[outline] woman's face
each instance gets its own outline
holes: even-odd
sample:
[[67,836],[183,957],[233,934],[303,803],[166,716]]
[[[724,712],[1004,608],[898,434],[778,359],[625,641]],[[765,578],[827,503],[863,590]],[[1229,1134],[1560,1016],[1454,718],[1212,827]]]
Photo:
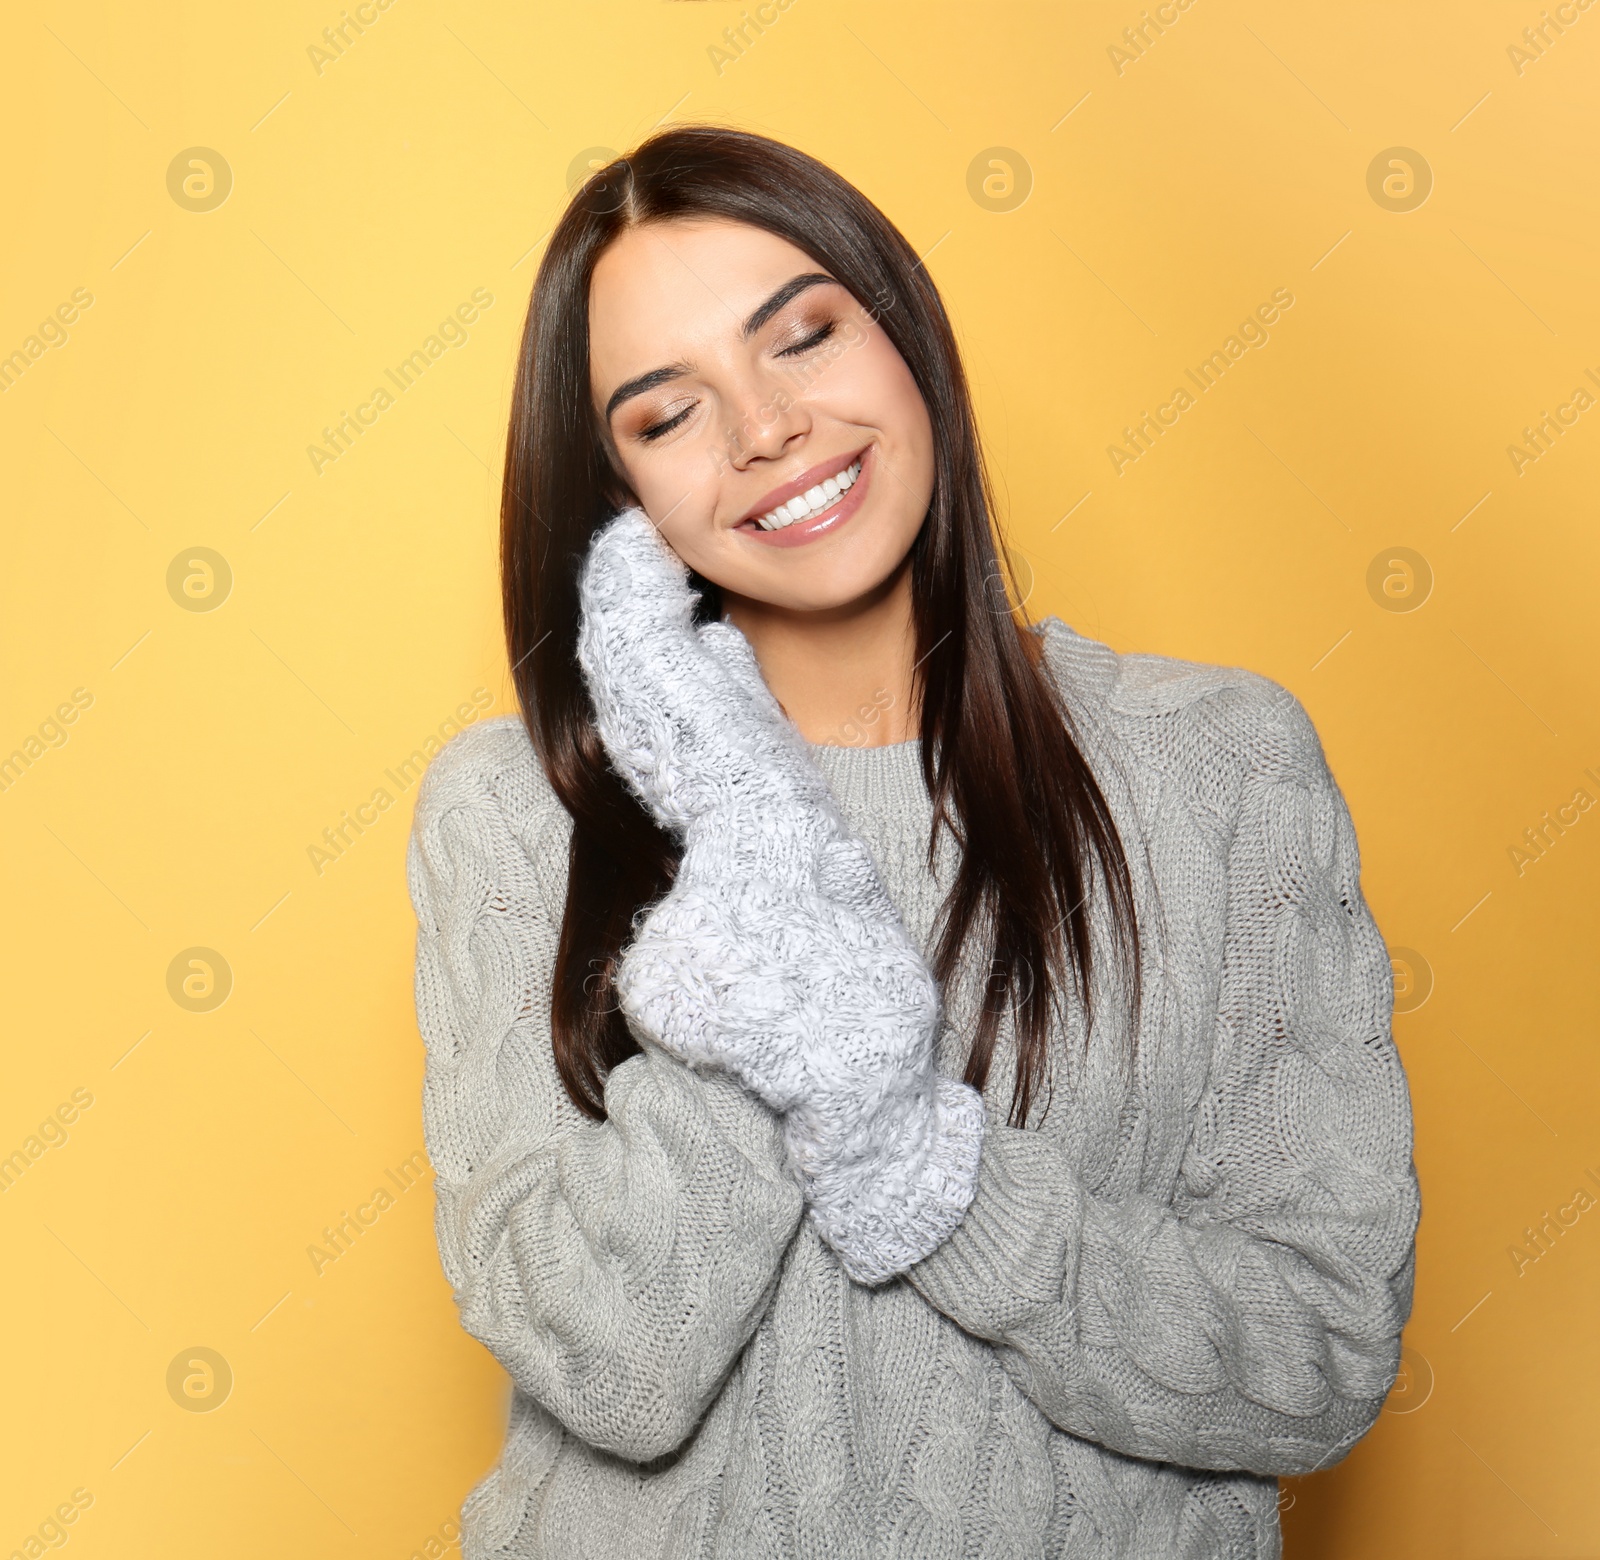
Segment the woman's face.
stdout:
[[645,225],[628,230],[601,256],[593,276],[589,306],[591,388],[594,404],[630,492],[684,562],[728,593],[780,608],[814,611],[847,606],[882,586],[904,560],[930,506],[935,468],[928,410],[903,358],[865,309],[804,252],[771,233],[734,221],[696,219]]

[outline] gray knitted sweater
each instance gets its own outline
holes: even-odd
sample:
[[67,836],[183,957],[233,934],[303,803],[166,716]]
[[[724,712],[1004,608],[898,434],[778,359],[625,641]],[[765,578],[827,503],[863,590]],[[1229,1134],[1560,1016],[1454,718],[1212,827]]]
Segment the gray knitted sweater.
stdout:
[[[1005,1029],[990,1076],[978,1192],[961,1225],[932,1255],[884,1287],[855,1286],[804,1219],[775,1116],[726,1077],[698,1075],[652,1046],[610,1074],[605,1124],[585,1119],[567,1098],[551,1060],[549,988],[564,900],[569,825],[516,718],[487,721],[452,741],[424,779],[408,861],[418,934],[416,1001],[427,1052],[424,1125],[437,1180],[437,1236],[464,1325],[508,1370],[514,1387],[504,1456],[464,1505],[466,1559],[659,1560],[1276,1557],[1277,1476],[1329,1466],[1371,1426],[1393,1377],[1410,1302],[1417,1203],[1407,1085],[1391,1035],[1390,960],[1362,896],[1353,824],[1304,708],[1279,685],[1250,672],[1112,650],[1051,618],[1039,630],[1131,859],[1146,988],[1136,1047],[1119,1027],[1109,959],[1087,1049],[1075,1003],[1061,1026],[1049,1109],[1021,1130],[1007,1125],[1016,1053]],[[876,749],[815,749],[846,818],[871,845],[908,931],[925,948],[956,861],[946,835],[928,872],[929,805],[914,742]],[[940,1070],[959,1078],[978,992],[964,979],[947,992]]]

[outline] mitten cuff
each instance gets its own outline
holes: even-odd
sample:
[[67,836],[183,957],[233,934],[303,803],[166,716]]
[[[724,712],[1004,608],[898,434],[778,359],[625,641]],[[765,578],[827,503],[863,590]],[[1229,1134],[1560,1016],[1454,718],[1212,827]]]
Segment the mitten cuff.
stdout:
[[721,804],[690,823],[677,873],[677,882],[705,888],[762,882],[789,888],[816,888],[824,849],[846,835],[846,827],[830,797],[811,801],[785,799],[777,806],[766,796]]
[[810,1218],[851,1279],[866,1286],[880,1284],[912,1267],[939,1247],[959,1225],[975,1195],[984,1126],[983,1097],[968,1085],[940,1077],[917,1152],[901,1159],[873,1156],[815,1179],[809,1186]]

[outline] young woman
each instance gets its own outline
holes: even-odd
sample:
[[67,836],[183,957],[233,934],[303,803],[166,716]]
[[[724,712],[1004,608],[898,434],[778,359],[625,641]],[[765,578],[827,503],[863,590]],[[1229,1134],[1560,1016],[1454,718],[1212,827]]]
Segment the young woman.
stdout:
[[1259,674],[1110,649],[1054,619],[1029,627],[1009,600],[959,352],[934,286],[904,238],[865,197],[817,161],[773,141],[716,128],[664,132],[587,182],[553,234],[533,293],[515,393],[503,503],[504,619],[523,715],[482,724],[454,741],[426,776],[410,856],[440,1246],[465,1327],[507,1368],[514,1388],[505,1456],[465,1505],[467,1557],[1266,1557],[1279,1553],[1276,1477],[1328,1467],[1371,1426],[1394,1377],[1411,1294],[1417,1201],[1406,1081],[1390,1035],[1391,965],[1364,900],[1351,819],[1303,706]]

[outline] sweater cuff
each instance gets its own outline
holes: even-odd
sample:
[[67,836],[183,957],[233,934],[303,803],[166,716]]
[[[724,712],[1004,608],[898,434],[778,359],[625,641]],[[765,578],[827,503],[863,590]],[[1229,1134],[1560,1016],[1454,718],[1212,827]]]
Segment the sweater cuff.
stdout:
[[1039,1134],[990,1121],[984,1133],[975,1194],[963,1220],[937,1249],[908,1271],[906,1277],[928,1302],[973,1335],[997,1342],[1040,1307],[1070,1304],[1075,1294],[1084,1209],[1084,1189],[1059,1149]]

